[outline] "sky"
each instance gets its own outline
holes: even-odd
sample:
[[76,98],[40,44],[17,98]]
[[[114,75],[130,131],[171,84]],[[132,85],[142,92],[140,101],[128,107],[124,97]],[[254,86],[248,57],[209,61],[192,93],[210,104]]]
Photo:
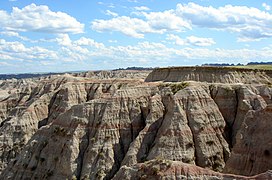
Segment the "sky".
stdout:
[[272,62],[272,0],[263,0],[259,1],[253,0],[224,0],[199,0],[183,1],[173,0],[169,1],[163,0],[69,0],[0,0],[0,74],[50,72],[56,72],[117,69],[135,66],[140,67],[159,67],[200,65],[206,63],[229,63],[268,62]]

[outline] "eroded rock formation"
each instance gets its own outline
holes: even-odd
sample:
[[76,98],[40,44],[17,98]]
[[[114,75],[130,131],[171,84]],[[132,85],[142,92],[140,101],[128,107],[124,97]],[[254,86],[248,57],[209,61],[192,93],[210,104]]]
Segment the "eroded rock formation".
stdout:
[[[1,124],[0,143],[0,160],[2,171],[0,179],[129,179],[156,179],[165,178],[174,179],[183,178],[230,179],[271,178],[271,173],[266,171],[272,169],[270,139],[271,101],[272,89],[266,84],[233,84],[212,83],[189,81],[185,83],[171,83],[145,82],[141,79],[124,79],[124,74],[115,79],[110,75],[103,74],[101,79],[97,79],[97,75],[85,77],[65,75],[36,79],[22,85],[17,86],[13,81],[3,81],[1,85],[1,91],[10,90],[0,101]],[[263,136],[267,137],[263,142]]]
[[171,67],[169,68],[158,68],[154,70],[150,73],[146,79],[146,82],[160,81],[171,82],[178,82],[191,80],[198,81],[216,83],[258,83],[256,84],[263,83],[270,83],[272,75],[272,71],[268,70],[261,70],[243,69],[219,67]]

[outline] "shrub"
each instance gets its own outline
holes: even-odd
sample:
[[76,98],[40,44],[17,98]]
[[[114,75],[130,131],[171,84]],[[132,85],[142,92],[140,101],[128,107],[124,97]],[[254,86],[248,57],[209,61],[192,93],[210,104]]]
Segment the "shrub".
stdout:
[[187,82],[180,82],[178,83],[163,83],[158,86],[160,89],[167,87],[169,87],[171,90],[173,94],[175,94],[179,91],[189,86],[189,83]]

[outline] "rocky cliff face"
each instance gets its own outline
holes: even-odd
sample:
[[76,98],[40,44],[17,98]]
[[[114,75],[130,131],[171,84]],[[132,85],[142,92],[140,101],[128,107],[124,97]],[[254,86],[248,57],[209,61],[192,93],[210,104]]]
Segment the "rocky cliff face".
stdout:
[[[263,173],[271,169],[270,156],[269,121],[271,117],[271,98],[272,90],[268,85],[204,83],[200,82],[170,83],[145,82],[141,80],[108,78],[104,79],[90,78],[64,75],[40,79],[27,86],[29,88],[20,88],[0,101],[1,113],[0,156],[2,171],[0,179],[129,179],[154,179],[167,178],[171,179],[182,178],[230,179],[271,178],[271,172]],[[245,176],[260,174],[251,178]],[[262,142],[262,136],[268,137]],[[244,176],[230,175],[239,174]],[[12,84],[4,87],[14,86]]]
[[271,169],[272,166],[271,149],[272,138],[270,133],[271,129],[272,106],[270,103],[266,108],[259,110],[255,111],[251,110],[247,114],[236,137],[237,142],[233,149],[231,157],[228,161],[226,166],[223,172],[228,172],[237,174],[248,175],[253,175],[257,174],[261,172],[265,169]]
[[170,68],[159,68],[154,70],[150,73],[146,79],[146,82],[161,81],[169,82],[173,82],[190,81],[188,80],[196,81],[216,83],[258,83],[256,84],[263,83],[270,83],[272,75],[272,71],[267,70],[265,71],[245,69],[230,68],[216,67],[172,67]]
[[92,80],[87,78],[75,77],[68,75],[63,75],[61,76],[53,76],[39,79],[13,80],[4,81],[1,85],[1,91],[4,92],[2,100],[0,102],[0,126],[1,130],[0,137],[0,169],[5,168],[8,162],[16,157],[27,142],[38,129],[44,125],[49,124],[61,114],[67,111],[72,106],[94,99],[109,96],[117,89],[136,84],[142,82],[137,80],[121,80],[115,83],[113,80]]

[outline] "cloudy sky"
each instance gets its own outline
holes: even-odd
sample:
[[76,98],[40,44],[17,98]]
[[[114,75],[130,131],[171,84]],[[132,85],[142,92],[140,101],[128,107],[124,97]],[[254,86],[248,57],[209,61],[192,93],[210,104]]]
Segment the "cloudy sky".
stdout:
[[272,61],[272,2],[267,0],[258,1],[254,0],[227,0],[223,1],[213,0],[190,1],[166,0],[83,0],[35,0],[0,0],[0,73],[51,72],[86,70],[111,69],[134,66],[151,67],[187,65],[200,65],[204,63],[246,63],[250,61]]

